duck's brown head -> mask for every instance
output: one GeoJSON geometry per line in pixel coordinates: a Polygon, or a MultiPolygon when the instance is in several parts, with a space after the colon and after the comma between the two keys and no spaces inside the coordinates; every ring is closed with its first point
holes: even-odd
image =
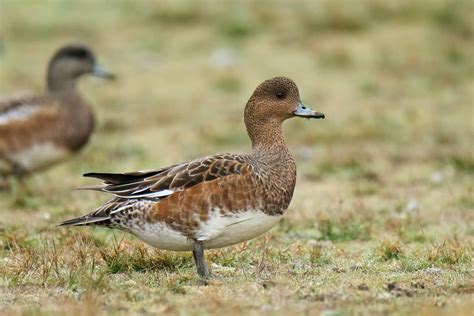
{"type": "Polygon", "coordinates": [[[267,120],[282,122],[287,119],[297,116],[300,117],[321,119],[325,117],[323,113],[317,112],[312,110],[301,102],[298,88],[292,79],[284,77],[275,77],[275,78],[267,80],[260,84],[255,90],[247,104],[245,111],[245,115],[261,122],[269,121],[267,120]]]}
{"type": "Polygon", "coordinates": [[[291,79],[284,77],[275,77],[275,78],[267,80],[260,84],[255,90],[248,102],[245,109],[245,123],[254,147],[262,145],[267,146],[281,138],[281,123],[287,119],[294,117],[299,117],[321,119],[326,118],[323,113],[312,110],[301,102],[298,88],[295,83],[291,79]]]}
{"type": "Polygon", "coordinates": [[[106,70],[96,62],[96,58],[94,54],[86,45],[80,44],[69,44],[62,47],[55,53],[50,62],[48,68],[48,89],[51,91],[58,91],[70,89],[75,87],[76,80],[83,75],[88,74],[108,79],[115,79],[114,75],[106,70]]]}

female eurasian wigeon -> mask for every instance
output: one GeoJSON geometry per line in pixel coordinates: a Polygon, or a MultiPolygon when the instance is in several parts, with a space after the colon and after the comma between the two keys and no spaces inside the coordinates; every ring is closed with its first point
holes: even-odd
{"type": "Polygon", "coordinates": [[[248,134],[252,142],[253,151],[248,154],[218,154],[155,170],[116,174],[102,173],[89,173],[84,176],[103,179],[103,184],[87,188],[114,194],[114,197],[96,210],[88,215],[66,221],[60,224],[78,226],[94,225],[120,229],[133,234],[148,244],[161,249],[177,251],[193,251],[194,258],[199,276],[206,278],[210,275],[204,257],[204,249],[225,247],[251,239],[265,233],[281,219],[291,200],[296,180],[296,166],[294,160],[285,143],[282,132],[282,122],[293,117],[316,118],[324,118],[324,114],[311,110],[301,102],[297,86],[292,80],[284,77],[277,77],[260,83],[246,105],[244,119],[248,134]]]}
{"type": "Polygon", "coordinates": [[[59,49],[52,58],[49,64],[47,74],[47,94],[40,96],[28,96],[13,98],[5,98],[0,101],[0,175],[12,174],[19,178],[31,172],[51,165],[78,151],[87,143],[94,126],[93,114],[91,108],[82,98],[76,88],[78,78],[85,74],[89,74],[109,79],[115,77],[98,65],[94,55],[88,47],[80,44],[69,44],[59,49]]]}

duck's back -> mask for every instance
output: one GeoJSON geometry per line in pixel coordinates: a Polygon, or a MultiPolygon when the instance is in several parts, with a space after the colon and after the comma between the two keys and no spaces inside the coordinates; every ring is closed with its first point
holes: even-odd
{"type": "Polygon", "coordinates": [[[294,187],[295,174],[293,161],[283,152],[275,155],[270,153],[260,162],[261,155],[243,155],[219,154],[152,171],[143,171],[121,174],[108,174],[94,173],[85,175],[104,180],[104,184],[87,188],[115,194],[114,198],[90,214],[65,222],[61,225],[97,225],[118,228],[132,233],[152,246],[162,249],[181,251],[193,249],[193,239],[202,242],[204,248],[219,248],[251,239],[266,232],[280,220],[291,199],[294,187]],[[273,165],[274,158],[278,160],[279,164],[273,165]]]}
{"type": "Polygon", "coordinates": [[[28,96],[0,100],[0,173],[9,173],[17,171],[29,172],[46,167],[65,158],[82,147],[87,141],[93,129],[93,120],[92,113],[88,105],[76,94],[66,94],[62,95],[28,96]]]}

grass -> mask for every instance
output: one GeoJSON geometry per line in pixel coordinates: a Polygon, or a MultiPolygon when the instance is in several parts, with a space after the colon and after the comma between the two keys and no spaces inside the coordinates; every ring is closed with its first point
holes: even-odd
{"type": "Polygon", "coordinates": [[[101,63],[120,75],[115,84],[87,78],[81,81],[81,91],[93,104],[97,119],[96,133],[81,155],[29,179],[26,189],[13,182],[11,191],[0,192],[0,313],[28,315],[71,314],[286,314],[357,315],[374,314],[469,315],[474,307],[473,260],[474,233],[473,226],[473,106],[473,3],[464,0],[404,1],[274,1],[244,2],[137,1],[133,2],[85,1],[5,1],[0,2],[0,94],[6,95],[25,90],[42,91],[46,61],[58,46],[69,41],[84,41],[93,47],[101,63]],[[53,226],[60,221],[92,210],[107,198],[100,193],[71,191],[90,182],[79,176],[88,171],[121,171],[154,168],[212,153],[248,151],[249,144],[242,121],[243,106],[258,82],[276,75],[287,75],[298,83],[303,101],[326,114],[327,120],[314,122],[294,120],[285,124],[285,135],[298,164],[298,179],[294,197],[284,220],[264,236],[240,245],[207,252],[207,258],[218,279],[207,286],[198,283],[191,255],[153,249],[129,235],[104,229],[62,229],[53,226]]]}

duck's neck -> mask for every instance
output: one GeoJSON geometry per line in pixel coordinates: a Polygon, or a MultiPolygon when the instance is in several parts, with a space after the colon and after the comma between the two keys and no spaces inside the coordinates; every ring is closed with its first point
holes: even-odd
{"type": "Polygon", "coordinates": [[[283,174],[292,178],[296,176],[296,168],[294,159],[287,146],[284,140],[281,123],[277,122],[266,122],[268,123],[258,125],[251,127],[247,124],[247,130],[252,143],[253,152],[252,154],[258,162],[262,163],[262,166],[270,169],[274,172],[283,174]]]}
{"type": "Polygon", "coordinates": [[[253,124],[250,122],[246,124],[247,132],[252,143],[252,147],[255,152],[267,152],[280,151],[283,149],[287,149],[287,147],[283,137],[282,126],[280,122],[276,121],[268,121],[263,124],[253,124]]]}
{"type": "Polygon", "coordinates": [[[267,204],[266,212],[271,215],[281,215],[287,209],[292,197],[296,181],[296,165],[294,159],[285,143],[283,136],[281,122],[261,124],[252,127],[247,124],[247,130],[252,142],[255,171],[262,182],[262,184],[266,189],[263,198],[267,204]]]}
{"type": "Polygon", "coordinates": [[[47,79],[47,86],[48,92],[53,93],[72,93],[76,92],[76,86],[77,78],[73,77],[68,73],[63,72],[59,69],[55,69],[54,65],[51,65],[48,70],[47,79]]]}

